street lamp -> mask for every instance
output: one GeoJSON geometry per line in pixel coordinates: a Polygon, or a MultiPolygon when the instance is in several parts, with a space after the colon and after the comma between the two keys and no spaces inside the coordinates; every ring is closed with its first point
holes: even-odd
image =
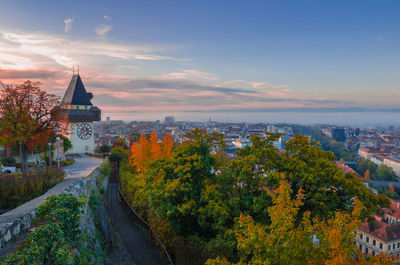
{"type": "Polygon", "coordinates": [[[48,153],[49,161],[49,165],[51,168],[51,144],[52,146],[51,142],[48,143],[49,149],[48,153]]]}
{"type": "Polygon", "coordinates": [[[60,149],[59,151],[60,147],[60,137],[56,137],[57,145],[57,165],[59,169],[60,167],[60,149]]]}

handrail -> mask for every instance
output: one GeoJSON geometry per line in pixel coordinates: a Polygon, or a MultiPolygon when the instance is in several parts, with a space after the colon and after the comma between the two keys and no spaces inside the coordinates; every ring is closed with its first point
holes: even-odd
{"type": "Polygon", "coordinates": [[[119,192],[125,203],[128,207],[131,212],[136,216],[147,226],[148,226],[151,231],[160,244],[168,259],[171,264],[172,265],[174,265],[170,256],[165,247],[165,246],[158,236],[157,234],[149,223],[148,223],[138,214],[136,212],[130,205],[127,200],[120,188],[120,184],[119,187],[119,192]]]}

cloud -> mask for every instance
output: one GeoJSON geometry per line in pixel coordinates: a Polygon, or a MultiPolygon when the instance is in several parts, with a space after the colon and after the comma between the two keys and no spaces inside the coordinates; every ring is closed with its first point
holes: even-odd
{"type": "Polygon", "coordinates": [[[269,83],[265,82],[255,82],[253,81],[248,83],[250,84],[252,88],[256,89],[263,86],[269,85],[269,83]]]}
{"type": "Polygon", "coordinates": [[[184,70],[181,72],[176,72],[163,75],[164,78],[171,79],[190,79],[194,80],[213,81],[221,79],[217,76],[213,74],[205,72],[201,72],[201,71],[194,69],[190,69],[192,70],[184,70]]]}
{"type": "Polygon", "coordinates": [[[65,26],[64,32],[67,33],[71,31],[73,22],[74,22],[74,19],[70,18],[68,18],[64,20],[65,26]]]}
{"type": "Polygon", "coordinates": [[[227,81],[217,84],[216,83],[216,87],[220,87],[230,85],[235,83],[244,82],[244,80],[229,80],[231,81],[227,81]]]}
{"type": "Polygon", "coordinates": [[[104,19],[107,21],[111,21],[112,18],[110,16],[104,15],[104,19]]]}
{"type": "Polygon", "coordinates": [[[104,38],[107,34],[109,32],[112,30],[112,26],[110,25],[106,25],[102,24],[104,25],[99,25],[99,26],[95,28],[95,31],[98,36],[104,38]]]}
{"type": "Polygon", "coordinates": [[[72,74],[71,67],[79,64],[82,79],[88,91],[93,92],[94,96],[93,103],[99,106],[103,111],[104,115],[111,112],[140,112],[209,111],[224,109],[256,109],[273,108],[340,107],[346,106],[352,103],[332,98],[317,98],[313,95],[306,96],[292,92],[287,85],[272,85],[266,82],[249,82],[242,80],[231,80],[222,82],[220,77],[216,74],[191,68],[185,69],[187,59],[177,58],[168,56],[169,48],[163,46],[123,44],[104,39],[74,39],[66,35],[57,35],[46,33],[0,29],[0,79],[7,84],[18,84],[27,79],[42,80],[44,89],[62,96],[68,85],[72,74]],[[175,71],[166,71],[164,67],[167,60],[169,69],[183,69],[175,71]]]}
{"type": "Polygon", "coordinates": [[[55,78],[60,77],[60,72],[49,70],[23,70],[5,69],[1,69],[0,74],[0,79],[5,79],[10,80],[15,79],[19,80],[24,79],[42,79],[55,78]]]}

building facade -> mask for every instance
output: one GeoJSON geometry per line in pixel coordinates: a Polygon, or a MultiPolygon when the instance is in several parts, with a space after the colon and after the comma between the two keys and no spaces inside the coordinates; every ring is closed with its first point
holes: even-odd
{"type": "Polygon", "coordinates": [[[375,216],[375,220],[363,223],[356,232],[355,243],[361,252],[366,254],[377,255],[384,253],[389,256],[394,255],[400,255],[400,203],[391,199],[392,204],[391,209],[386,209],[383,217],[375,216]]]}

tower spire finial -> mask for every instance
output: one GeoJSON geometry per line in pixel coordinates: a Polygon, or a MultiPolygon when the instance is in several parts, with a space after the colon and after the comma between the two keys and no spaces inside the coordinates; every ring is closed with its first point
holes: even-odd
{"type": "Polygon", "coordinates": [[[79,64],[78,66],[78,76],[79,74],[79,64]]]}
{"type": "Polygon", "coordinates": [[[75,72],[74,66],[72,66],[73,76],[75,72]]]}

